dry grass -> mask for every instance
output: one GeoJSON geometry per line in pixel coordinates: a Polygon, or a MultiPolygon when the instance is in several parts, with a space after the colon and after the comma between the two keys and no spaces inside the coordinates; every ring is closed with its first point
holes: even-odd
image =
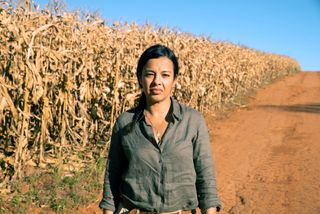
{"type": "Polygon", "coordinates": [[[102,20],[89,18],[81,21],[77,13],[67,13],[62,16],[52,15],[47,11],[25,11],[21,9],[15,9],[0,1],[0,152],[0,187],[4,188],[11,179],[27,175],[29,167],[45,168],[53,164],[61,166],[67,171],[77,170],[101,156],[105,155],[110,136],[110,131],[117,115],[123,111],[133,106],[140,92],[135,76],[136,65],[138,58],[145,48],[156,43],[162,43],[173,49],[179,58],[180,72],[177,88],[173,94],[178,100],[204,112],[217,110],[225,103],[229,102],[240,93],[258,86],[262,83],[300,70],[299,64],[289,57],[266,53],[225,42],[214,42],[204,37],[197,37],[165,28],[155,28],[150,25],[140,26],[136,24],[115,23],[111,26],[106,26],[102,20]]]}

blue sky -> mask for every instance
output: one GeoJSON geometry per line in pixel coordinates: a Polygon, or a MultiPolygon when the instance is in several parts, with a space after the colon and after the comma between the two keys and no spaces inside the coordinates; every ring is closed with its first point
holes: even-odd
{"type": "MultiPolygon", "coordinates": [[[[226,41],[247,46],[258,50],[290,56],[299,62],[303,70],[310,71],[320,71],[320,0],[197,0],[163,0],[159,1],[147,0],[92,0],[88,1],[82,0],[73,1],[69,0],[65,0],[69,10],[84,9],[91,11],[99,11],[103,18],[109,23],[116,21],[136,22],[140,24],[148,22],[157,26],[167,26],[183,32],[189,32],[195,35],[203,35],[209,37],[214,41],[226,41]]],[[[45,0],[34,0],[41,5],[45,5],[49,1],[45,0]]]]}

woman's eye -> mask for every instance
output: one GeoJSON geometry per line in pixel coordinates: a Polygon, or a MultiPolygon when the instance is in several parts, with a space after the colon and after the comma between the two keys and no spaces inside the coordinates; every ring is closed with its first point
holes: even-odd
{"type": "Polygon", "coordinates": [[[164,73],[166,74],[163,74],[164,77],[170,77],[170,74],[164,73]]]}

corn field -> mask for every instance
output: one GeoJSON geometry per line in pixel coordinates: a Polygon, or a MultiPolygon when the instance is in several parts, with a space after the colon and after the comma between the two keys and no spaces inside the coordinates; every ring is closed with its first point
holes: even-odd
{"type": "Polygon", "coordinates": [[[27,11],[21,8],[14,8],[0,1],[0,148],[0,189],[5,188],[9,181],[27,175],[30,167],[43,168],[58,164],[68,171],[79,170],[98,158],[106,155],[111,129],[117,115],[133,106],[141,93],[135,75],[137,61],[141,53],[148,47],[156,43],[162,43],[171,48],[179,58],[180,72],[174,94],[176,99],[203,112],[214,111],[235,98],[238,94],[259,86],[263,82],[301,70],[297,61],[288,57],[263,52],[225,42],[215,42],[205,37],[199,37],[167,28],[155,27],[149,24],[142,25],[117,22],[107,25],[101,19],[89,17],[83,21],[77,12],[54,15],[47,11],[27,11]]]}

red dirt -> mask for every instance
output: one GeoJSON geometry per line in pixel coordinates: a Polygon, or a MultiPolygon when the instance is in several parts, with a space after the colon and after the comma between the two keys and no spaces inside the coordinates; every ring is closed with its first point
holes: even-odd
{"type": "MultiPolygon", "coordinates": [[[[258,90],[255,97],[245,106],[231,113],[224,119],[217,119],[211,116],[206,117],[213,142],[214,159],[215,159],[219,194],[223,204],[222,214],[227,213],[237,214],[242,213],[279,213],[320,213],[320,106],[320,72],[304,72],[281,79],[270,85],[258,90]]],[[[98,202],[81,208],[78,213],[99,213],[98,202]]]]}
{"type": "Polygon", "coordinates": [[[271,85],[257,91],[255,98],[245,107],[230,114],[227,119],[220,121],[208,120],[214,143],[214,148],[218,185],[218,189],[223,205],[222,213],[309,213],[320,213],[320,101],[320,72],[303,72],[277,81],[271,85]]]}

